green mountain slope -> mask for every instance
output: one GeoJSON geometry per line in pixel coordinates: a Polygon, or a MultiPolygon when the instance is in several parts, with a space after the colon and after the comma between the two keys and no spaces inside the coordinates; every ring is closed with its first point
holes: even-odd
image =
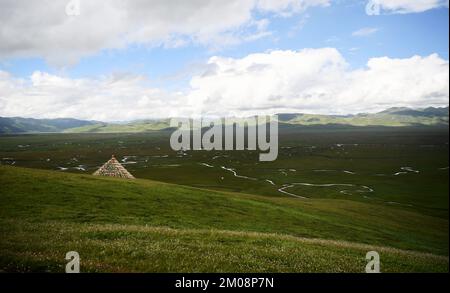
{"type": "MultiPolygon", "coordinates": [[[[307,114],[298,113],[288,114],[284,113],[278,114],[280,123],[287,125],[302,125],[306,126],[317,125],[339,125],[362,126],[387,126],[394,127],[424,125],[428,126],[449,124],[449,108],[436,108],[430,107],[425,109],[395,108],[391,108],[381,112],[372,114],[342,115],[329,115],[307,114]]],[[[170,119],[156,119],[142,120],[125,123],[109,123],[94,121],[86,121],[74,119],[39,119],[17,118],[4,118],[0,117],[0,134],[5,133],[35,133],[56,132],[79,133],[135,133],[161,130],[170,128],[170,119]]]]}
{"type": "Polygon", "coordinates": [[[170,128],[170,123],[169,119],[163,119],[161,120],[148,120],[135,122],[131,122],[126,124],[102,123],[98,123],[91,125],[87,125],[80,127],[66,129],[65,132],[72,133],[132,133],[152,131],[165,129],[170,128]]]}
{"type": "Polygon", "coordinates": [[[66,129],[80,127],[94,124],[97,122],[90,121],[86,121],[74,119],[67,118],[55,119],[36,119],[15,117],[11,118],[6,118],[0,117],[0,134],[5,133],[31,133],[54,132],[61,132],[66,129]]]}
{"type": "Polygon", "coordinates": [[[298,114],[280,114],[279,119],[284,123],[299,125],[316,125],[337,124],[357,126],[393,126],[398,127],[402,126],[425,125],[448,125],[449,119],[449,108],[435,108],[432,107],[420,110],[416,110],[407,108],[391,108],[381,112],[373,114],[368,114],[346,115],[341,116],[335,115],[298,114]]]}
{"type": "Polygon", "coordinates": [[[303,200],[282,197],[274,198],[252,195],[220,192],[144,180],[128,181],[82,175],[0,166],[0,226],[2,236],[0,240],[0,271],[62,271],[65,264],[64,256],[67,251],[74,250],[81,254],[83,271],[204,271],[247,271],[296,272],[305,271],[364,271],[366,251],[379,250],[383,271],[448,271],[448,220],[423,215],[386,206],[331,199],[303,200]]]}
{"type": "MultiPolygon", "coordinates": [[[[406,108],[392,108],[378,113],[370,114],[344,115],[325,115],[296,113],[288,114],[278,114],[280,123],[286,126],[293,125],[301,125],[305,126],[320,125],[339,125],[362,126],[385,126],[396,127],[422,125],[426,126],[443,125],[448,125],[449,121],[449,108],[435,108],[431,107],[425,109],[417,110],[406,108]]],[[[163,119],[159,120],[149,120],[132,122],[125,124],[104,123],[69,129],[64,132],[72,133],[114,133],[137,132],[142,132],[166,129],[170,127],[169,119],[163,119]]]]}

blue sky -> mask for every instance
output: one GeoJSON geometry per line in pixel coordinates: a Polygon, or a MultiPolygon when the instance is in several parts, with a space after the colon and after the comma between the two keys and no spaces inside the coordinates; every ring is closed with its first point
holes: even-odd
{"type": "MultiPolygon", "coordinates": [[[[336,47],[343,55],[352,67],[364,67],[369,57],[386,56],[393,58],[404,58],[416,55],[427,55],[436,53],[448,61],[449,43],[449,13],[447,8],[433,9],[421,13],[399,14],[390,14],[371,16],[365,13],[366,1],[343,1],[328,7],[316,7],[309,9],[307,13],[290,17],[271,17],[269,30],[273,32],[271,36],[251,42],[225,47],[220,50],[194,44],[177,48],[166,48],[162,45],[156,47],[138,46],[132,45],[124,49],[111,49],[103,50],[92,56],[83,58],[75,65],[62,68],[48,65],[43,57],[26,58],[15,58],[2,61],[0,68],[21,77],[28,77],[36,70],[63,74],[72,77],[90,77],[109,74],[113,72],[129,72],[147,75],[153,80],[157,80],[170,86],[170,83],[179,78],[185,78],[193,64],[205,62],[209,57],[216,55],[240,58],[252,53],[276,49],[289,50],[296,50],[307,48],[336,47]],[[373,28],[378,30],[370,35],[355,37],[351,33],[363,28],[373,28]]],[[[267,16],[257,12],[257,19],[267,16]]]]}
{"type": "MultiPolygon", "coordinates": [[[[242,13],[232,7],[218,8],[217,22],[222,18],[230,21],[217,24],[214,18],[206,18],[188,28],[197,18],[173,20],[163,16],[153,24],[154,16],[145,16],[139,25],[130,21],[116,25],[131,27],[114,35],[114,19],[109,15],[86,15],[96,4],[87,8],[87,2],[81,2],[81,14],[70,18],[54,15],[54,27],[42,20],[45,9],[40,12],[20,5],[20,1],[1,0],[21,17],[25,17],[26,13],[34,13],[38,18],[17,27],[17,19],[4,15],[2,25],[11,27],[11,36],[18,37],[17,42],[0,35],[0,64],[0,71],[7,73],[11,82],[22,79],[35,86],[36,73],[40,73],[40,80],[66,80],[75,84],[80,79],[87,83],[112,78],[131,76],[141,76],[139,83],[145,87],[142,92],[145,96],[150,89],[169,95],[165,99],[177,99],[173,96],[180,91],[187,95],[183,100],[191,98],[196,89],[192,89],[192,81],[211,65],[211,57],[223,58],[214,66],[229,66],[227,58],[231,58],[236,66],[258,57],[252,55],[260,53],[269,55],[274,51],[280,51],[287,55],[289,51],[300,52],[307,48],[317,49],[330,48],[337,51],[339,56],[329,55],[330,60],[321,60],[323,66],[330,62],[338,66],[340,57],[346,62],[345,74],[350,76],[359,70],[366,70],[367,60],[387,56],[394,65],[394,59],[407,59],[417,55],[424,59],[432,54],[437,54],[439,59],[434,61],[435,72],[442,79],[441,66],[448,67],[449,21],[448,5],[440,0],[416,0],[405,6],[405,1],[370,0],[383,2],[380,15],[368,15],[365,8],[368,1],[333,0],[286,0],[287,6],[280,7],[273,0],[246,0],[248,13],[242,13]],[[74,34],[73,42],[65,33],[64,26],[69,34],[74,34]],[[259,28],[256,24],[259,20],[266,23],[259,28]],[[180,46],[173,46],[173,42],[184,41],[180,46]],[[203,29],[220,25],[218,30],[203,29]],[[45,36],[40,39],[32,37],[41,35],[45,36]],[[261,37],[251,38],[263,32],[261,37]],[[260,8],[263,4],[271,8],[260,8]],[[111,23],[110,31],[105,27],[111,23]],[[401,3],[396,6],[391,5],[395,2],[401,3]],[[78,20],[80,25],[73,26],[78,20]]],[[[207,96],[213,95],[219,86],[206,90],[218,80],[202,81],[199,91],[207,96]]],[[[163,1],[153,0],[157,4],[171,13],[174,8],[163,1]]],[[[209,3],[217,0],[204,0],[205,9],[215,9],[209,3]]],[[[183,9],[196,13],[204,7],[190,7],[183,9]]],[[[3,94],[4,105],[12,104],[11,99],[3,94]]],[[[448,86],[444,84],[440,88],[445,98],[448,86]]],[[[130,15],[146,8],[141,7],[134,11],[130,3],[130,15]]],[[[32,115],[47,116],[37,110],[32,115]]],[[[263,96],[263,108],[269,103],[263,96]]],[[[443,104],[434,99],[429,104],[443,104]]],[[[307,58],[302,53],[294,58],[307,58]]],[[[292,81],[292,90],[299,87],[292,81]]],[[[411,104],[423,105],[414,99],[411,104]]],[[[120,13],[111,8],[112,15],[120,13]]],[[[9,105],[9,111],[18,107],[9,105]]],[[[269,62],[277,62],[274,56],[269,62]]],[[[408,104],[402,100],[396,104],[408,104]]]]}

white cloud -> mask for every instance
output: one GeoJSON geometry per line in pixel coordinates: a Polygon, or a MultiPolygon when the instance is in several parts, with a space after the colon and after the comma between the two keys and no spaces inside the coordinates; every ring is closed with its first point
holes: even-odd
{"type": "Polygon", "coordinates": [[[169,47],[192,43],[208,46],[212,44],[219,46],[251,40],[255,38],[253,34],[262,37],[271,34],[265,30],[268,25],[267,20],[256,19],[254,11],[285,15],[303,12],[307,7],[328,5],[331,0],[198,0],[187,1],[167,0],[81,0],[80,16],[67,16],[65,7],[70,0],[0,0],[0,58],[19,57],[43,57],[57,65],[65,65],[77,62],[82,57],[92,55],[103,49],[123,48],[131,44],[150,46],[164,45],[169,47]]]}
{"type": "Polygon", "coordinates": [[[145,86],[146,80],[140,76],[114,75],[93,80],[89,79],[71,79],[37,71],[32,74],[29,80],[16,79],[7,73],[0,71],[0,116],[18,116],[42,118],[72,117],[85,119],[104,120],[131,120],[140,118],[157,117],[162,113],[166,115],[176,115],[179,111],[189,113],[189,107],[184,107],[180,102],[180,98],[177,93],[168,93],[162,90],[145,86]]]}
{"type": "Polygon", "coordinates": [[[444,7],[448,8],[449,4],[449,0],[370,0],[368,5],[372,5],[372,9],[378,12],[374,14],[383,13],[405,14],[408,13],[418,13],[437,8],[444,7]]]}
{"type": "Polygon", "coordinates": [[[149,81],[145,77],[130,75],[116,75],[95,79],[72,79],[36,71],[29,79],[18,79],[5,72],[0,71],[0,116],[54,117],[71,117],[111,121],[173,116],[186,116],[202,114],[226,116],[231,115],[271,114],[282,112],[331,113],[340,114],[380,111],[393,106],[425,107],[430,106],[447,106],[449,98],[449,63],[435,54],[423,57],[418,56],[402,59],[394,59],[386,57],[369,59],[366,67],[358,69],[350,69],[342,55],[335,48],[322,48],[297,51],[274,51],[249,55],[243,58],[212,57],[208,62],[206,72],[192,77],[189,88],[182,92],[169,92],[149,86],[149,81]]]}
{"type": "Polygon", "coordinates": [[[377,28],[369,27],[365,27],[353,32],[352,35],[352,36],[361,37],[370,35],[375,33],[380,30],[377,28]]]}
{"type": "Polygon", "coordinates": [[[191,82],[190,103],[196,103],[203,112],[221,115],[247,115],[259,113],[291,112],[332,113],[342,114],[381,110],[393,106],[410,106],[414,107],[448,105],[449,93],[448,73],[449,67],[448,61],[443,60],[434,54],[426,57],[415,56],[407,59],[375,58],[369,60],[367,67],[356,70],[350,70],[342,55],[335,49],[331,48],[309,49],[299,51],[276,51],[260,54],[253,54],[241,59],[214,57],[209,60],[210,68],[216,69],[208,74],[194,77],[191,82]]]}
{"type": "Polygon", "coordinates": [[[302,12],[311,7],[316,6],[323,6],[325,7],[330,5],[331,1],[329,0],[313,0],[305,1],[283,0],[259,0],[257,4],[257,8],[263,11],[275,12],[279,15],[284,16],[291,16],[292,14],[302,12]]]}
{"type": "Polygon", "coordinates": [[[337,95],[336,100],[336,107],[344,112],[347,106],[352,108],[354,112],[364,111],[376,111],[395,106],[423,107],[434,106],[448,106],[449,102],[449,65],[448,61],[441,59],[436,53],[425,57],[417,56],[404,59],[392,59],[387,57],[375,58],[370,59],[366,69],[358,70],[347,73],[346,79],[348,83],[346,88],[337,95]]]}

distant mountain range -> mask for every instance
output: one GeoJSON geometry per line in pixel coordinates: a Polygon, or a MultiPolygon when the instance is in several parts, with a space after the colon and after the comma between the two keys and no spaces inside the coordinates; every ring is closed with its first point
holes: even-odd
{"type": "Polygon", "coordinates": [[[354,115],[330,115],[308,114],[279,114],[279,121],[290,124],[305,125],[322,125],[333,124],[359,126],[391,126],[395,127],[421,125],[449,125],[449,107],[441,108],[430,107],[423,109],[399,108],[390,108],[381,112],[370,114],[363,113],[354,115]]]}
{"type": "Polygon", "coordinates": [[[55,133],[62,132],[69,129],[81,127],[85,127],[89,125],[94,125],[100,123],[95,121],[87,121],[68,118],[50,119],[38,119],[15,117],[10,118],[6,118],[0,117],[0,133],[55,133]]]}
{"type": "MultiPolygon", "coordinates": [[[[288,125],[302,125],[306,126],[319,125],[339,125],[362,126],[384,126],[395,127],[424,125],[429,126],[442,126],[449,125],[449,107],[441,108],[437,108],[431,107],[423,109],[400,108],[390,108],[381,112],[372,114],[340,115],[326,115],[294,113],[284,113],[278,114],[279,122],[288,125]]],[[[108,123],[96,121],[88,121],[68,118],[54,119],[36,119],[15,117],[11,118],[4,118],[0,117],[0,134],[27,133],[59,133],[63,132],[72,133],[100,133],[123,132],[140,132],[160,130],[170,128],[170,119],[161,119],[143,120],[126,123],[108,123]]]]}

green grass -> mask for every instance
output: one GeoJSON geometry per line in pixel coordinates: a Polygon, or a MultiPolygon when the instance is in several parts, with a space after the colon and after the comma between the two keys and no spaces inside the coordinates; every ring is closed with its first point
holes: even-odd
{"type": "Polygon", "coordinates": [[[0,251],[0,264],[3,271],[63,271],[65,251],[74,250],[80,252],[84,271],[97,271],[206,272],[220,271],[237,272],[308,272],[363,272],[365,265],[365,253],[373,249],[380,252],[383,271],[448,271],[448,219],[427,215],[416,211],[401,209],[380,204],[338,199],[317,199],[301,200],[284,197],[272,197],[201,189],[146,180],[131,181],[12,167],[0,166],[0,218],[1,226],[0,251]]]}
{"type": "Polygon", "coordinates": [[[145,133],[56,134],[0,136],[0,165],[13,165],[17,167],[0,166],[0,222],[1,226],[0,251],[0,269],[7,271],[63,271],[65,251],[79,249],[82,256],[85,271],[292,271],[364,271],[365,252],[372,248],[381,252],[383,271],[448,271],[448,127],[406,127],[402,128],[358,127],[305,127],[280,125],[280,155],[275,162],[258,162],[258,152],[189,151],[183,154],[172,151],[169,146],[170,131],[150,131],[145,133]],[[89,176],[113,154],[120,160],[130,155],[132,164],[124,165],[139,180],[127,181],[89,176]],[[315,187],[296,185],[286,190],[310,198],[303,201],[278,192],[283,185],[296,182],[353,184],[354,186],[315,187]],[[251,180],[235,177],[221,166],[235,169],[238,174],[255,178],[251,180]],[[395,176],[405,165],[419,171],[395,176]],[[374,192],[361,192],[363,186],[371,187],[374,192]],[[87,171],[76,170],[81,164],[87,171]],[[66,167],[67,171],[59,171],[57,167],[66,167]],[[203,257],[198,251],[207,252],[203,257]]]}
{"type": "Polygon", "coordinates": [[[28,271],[65,272],[63,259],[66,252],[75,250],[81,255],[81,272],[254,272],[363,272],[366,264],[365,255],[367,251],[376,250],[380,255],[382,272],[448,272],[448,258],[430,254],[405,251],[384,247],[376,247],[348,242],[301,238],[277,234],[226,231],[220,230],[176,229],[128,225],[70,224],[64,223],[26,224],[19,222],[7,222],[1,229],[2,233],[8,235],[1,242],[2,254],[0,261],[3,271],[28,271]],[[16,232],[10,233],[11,228],[16,232]]]}
{"type": "Polygon", "coordinates": [[[14,162],[15,166],[54,170],[58,170],[60,166],[68,169],[64,172],[83,173],[92,173],[114,154],[120,160],[127,156],[134,156],[126,167],[135,177],[221,191],[255,194],[270,197],[286,197],[279,190],[283,185],[298,182],[318,184],[336,183],[357,185],[353,188],[316,188],[304,186],[296,186],[287,190],[311,198],[323,198],[356,201],[369,204],[374,203],[437,217],[448,219],[449,192],[448,169],[448,128],[431,127],[403,128],[354,128],[281,127],[279,156],[275,162],[258,162],[258,152],[240,151],[189,151],[183,156],[170,149],[169,143],[170,131],[161,131],[144,133],[106,134],[57,134],[0,136],[0,164],[10,164],[14,162]],[[258,179],[250,180],[234,177],[232,173],[220,167],[234,168],[240,174],[258,179]],[[396,175],[405,166],[411,167],[420,172],[396,175]],[[362,185],[372,188],[374,192],[368,193],[358,192],[362,185]],[[86,171],[76,170],[77,165],[83,165],[86,171]],[[317,172],[317,170],[332,170],[328,172],[317,172]],[[347,169],[355,174],[343,173],[347,169]],[[270,184],[266,179],[272,180],[276,185],[270,184]],[[214,166],[209,168],[201,163],[214,166]]]}

